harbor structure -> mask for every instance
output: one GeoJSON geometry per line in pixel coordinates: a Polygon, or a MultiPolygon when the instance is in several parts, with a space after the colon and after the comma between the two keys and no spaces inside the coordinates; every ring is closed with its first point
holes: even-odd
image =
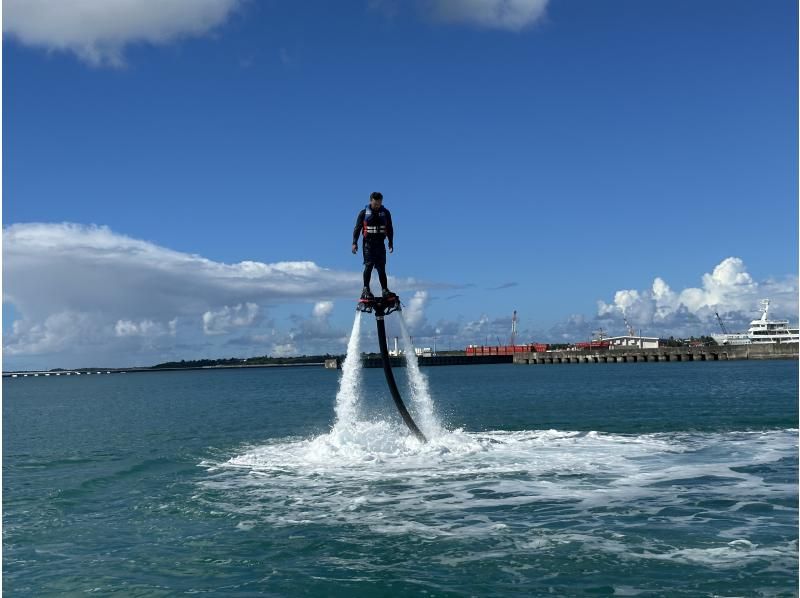
{"type": "Polygon", "coordinates": [[[777,359],[798,359],[798,343],[777,343],[771,344],[729,345],[662,347],[645,349],[641,348],[623,348],[615,350],[588,350],[582,351],[568,350],[548,351],[541,353],[522,353],[513,355],[513,363],[523,365],[613,363],[643,363],[709,361],[752,360],[777,359]]]}
{"type": "Polygon", "coordinates": [[[715,312],[723,334],[711,336],[718,344],[728,346],[735,345],[797,343],[800,342],[800,327],[789,327],[789,320],[769,319],[769,313],[770,299],[762,299],[761,304],[761,316],[757,319],[752,320],[748,329],[747,333],[729,333],[718,313],[715,312]]]}
{"type": "Polygon", "coordinates": [[[629,335],[623,335],[625,336],[609,337],[605,339],[608,343],[608,348],[612,350],[637,348],[638,349],[654,349],[659,347],[659,337],[649,337],[629,335]]]}

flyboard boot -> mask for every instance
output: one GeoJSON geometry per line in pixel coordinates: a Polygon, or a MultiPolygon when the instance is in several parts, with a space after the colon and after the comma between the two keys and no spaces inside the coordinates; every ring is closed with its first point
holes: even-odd
{"type": "Polygon", "coordinates": [[[381,317],[390,313],[401,310],[401,305],[400,298],[394,293],[387,288],[383,290],[381,295],[376,297],[371,293],[369,287],[364,287],[360,298],[356,306],[357,310],[362,312],[379,314],[381,317]]]}
{"type": "Polygon", "coordinates": [[[357,310],[368,313],[372,313],[375,306],[376,300],[374,296],[368,286],[364,286],[361,296],[356,306],[357,310]]]}

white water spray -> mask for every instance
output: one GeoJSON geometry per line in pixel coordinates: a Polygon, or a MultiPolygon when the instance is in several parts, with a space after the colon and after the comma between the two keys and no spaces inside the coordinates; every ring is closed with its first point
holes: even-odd
{"type": "Polygon", "coordinates": [[[402,312],[397,312],[399,317],[403,353],[406,359],[406,369],[411,390],[411,402],[417,415],[416,420],[423,433],[430,439],[437,437],[443,432],[442,427],[436,416],[432,399],[430,393],[427,377],[420,371],[417,356],[402,312]]]}
{"type": "Polygon", "coordinates": [[[346,357],[342,367],[342,375],[340,379],[335,405],[336,421],[334,428],[338,429],[352,427],[357,421],[362,365],[360,346],[361,311],[356,313],[348,345],[346,357]]]}

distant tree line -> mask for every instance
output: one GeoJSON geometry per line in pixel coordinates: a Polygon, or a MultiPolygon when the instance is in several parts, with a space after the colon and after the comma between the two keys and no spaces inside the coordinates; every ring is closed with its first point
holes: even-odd
{"type": "Polygon", "coordinates": [[[693,346],[701,345],[704,346],[716,346],[718,343],[710,336],[703,335],[696,337],[692,336],[688,338],[676,338],[672,336],[666,339],[659,339],[659,345],[670,347],[693,346]]]}
{"type": "Polygon", "coordinates": [[[574,346],[573,344],[569,343],[552,343],[548,344],[548,349],[555,350],[567,350],[574,346]]]}
{"type": "Polygon", "coordinates": [[[321,355],[310,355],[279,357],[263,356],[247,358],[231,358],[211,359],[185,360],[161,363],[151,367],[151,369],[166,369],[229,366],[270,365],[287,365],[296,364],[319,363],[323,362],[327,359],[341,358],[342,356],[327,354],[321,355]]]}

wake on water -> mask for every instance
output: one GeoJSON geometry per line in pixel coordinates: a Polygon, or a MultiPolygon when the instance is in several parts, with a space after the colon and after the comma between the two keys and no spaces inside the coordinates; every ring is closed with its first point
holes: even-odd
{"type": "Polygon", "coordinates": [[[359,418],[361,368],[359,312],[355,318],[336,398],[336,421],[329,433],[313,438],[280,438],[219,464],[206,463],[211,477],[203,483],[215,496],[222,491],[219,507],[240,517],[243,530],[263,522],[273,526],[350,524],[369,533],[410,533],[424,537],[503,538],[503,550],[512,555],[558,551],[569,545],[627,559],[667,560],[722,568],[740,566],[743,559],[791,571],[798,556],[797,541],[759,544],[757,539],[777,525],[767,517],[752,517],[752,509],[784,511],[796,508],[796,483],[781,476],[760,475],[763,468],[778,470],[796,457],[796,431],[659,433],[636,435],[548,430],[469,432],[443,429],[437,418],[425,375],[421,374],[405,321],[400,321],[411,395],[410,410],[429,441],[420,443],[399,421],[368,421],[359,418]],[[702,548],[653,536],[652,525],[689,536],[699,520],[718,520],[717,541],[702,548]]]}
{"type": "MultiPolygon", "coordinates": [[[[449,538],[464,542],[477,540],[493,542],[492,558],[541,558],[546,555],[594,553],[625,562],[665,561],[723,569],[739,567],[746,563],[792,572],[798,557],[797,540],[784,540],[786,526],[772,515],[791,519],[797,500],[796,483],[781,470],[796,457],[796,429],[758,432],[659,433],[636,436],[593,432],[533,431],[445,432],[423,444],[394,423],[365,421],[312,439],[278,439],[219,464],[207,464],[210,476],[202,483],[213,506],[236,517],[242,530],[261,525],[278,527],[316,525],[333,526],[357,545],[374,535],[408,534],[426,539],[449,538]],[[716,522],[709,542],[699,544],[693,539],[705,522],[716,522]]],[[[442,559],[468,559],[472,549],[456,543],[443,548],[442,559]]]]}

